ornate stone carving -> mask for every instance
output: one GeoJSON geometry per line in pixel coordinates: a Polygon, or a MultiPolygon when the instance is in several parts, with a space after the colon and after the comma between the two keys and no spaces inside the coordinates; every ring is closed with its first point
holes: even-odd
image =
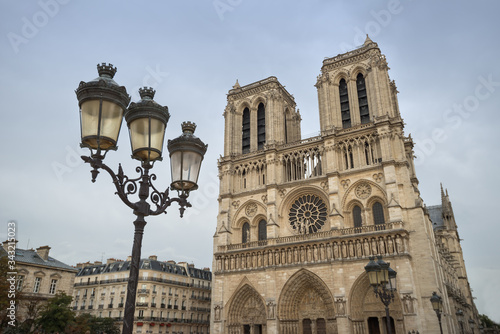
{"type": "Polygon", "coordinates": [[[275,319],[276,315],[275,316],[276,304],[273,302],[275,301],[271,301],[267,303],[268,319],[275,319]]]}
{"type": "Polygon", "coordinates": [[[278,191],[279,193],[281,198],[285,198],[284,197],[286,194],[286,189],[279,189],[278,191]]]}
{"type": "Polygon", "coordinates": [[[322,181],[320,184],[322,188],[326,191],[328,191],[329,188],[328,181],[322,181]]]}
{"type": "Polygon", "coordinates": [[[341,181],[341,184],[345,190],[346,189],[349,187],[351,181],[349,180],[351,179],[346,179],[341,181]]]}
{"type": "Polygon", "coordinates": [[[261,198],[264,204],[268,204],[267,203],[268,198],[267,195],[262,195],[262,197],[261,198]]]}
{"type": "Polygon", "coordinates": [[[383,173],[375,173],[377,174],[373,174],[373,179],[378,183],[380,183],[382,181],[383,177],[383,173]]]}
{"type": "Polygon", "coordinates": [[[337,298],[335,301],[336,309],[338,317],[339,316],[345,316],[346,300],[343,298],[337,298]]]}
{"type": "Polygon", "coordinates": [[[305,234],[318,232],[324,225],[327,215],[327,208],[324,202],[318,197],[314,195],[304,195],[296,199],[296,200],[292,205],[289,212],[289,218],[290,224],[295,231],[300,234],[305,234]]]}
{"type": "Polygon", "coordinates": [[[402,298],[401,300],[404,308],[404,312],[407,314],[413,314],[415,313],[414,308],[414,298],[410,297],[412,296],[408,294],[405,294],[402,298]]]}
{"type": "Polygon", "coordinates": [[[256,214],[257,210],[258,209],[256,204],[254,203],[250,203],[246,206],[245,211],[245,212],[248,217],[252,217],[256,214]]]}
{"type": "Polygon", "coordinates": [[[361,199],[365,199],[369,197],[372,191],[371,187],[368,183],[364,182],[363,182],[356,187],[355,192],[356,196],[361,199]]]}
{"type": "Polygon", "coordinates": [[[236,209],[239,207],[240,203],[240,202],[238,199],[237,201],[233,201],[232,204],[232,206],[236,209]]]}
{"type": "Polygon", "coordinates": [[[221,321],[221,317],[222,307],[220,305],[216,305],[214,308],[214,320],[215,322],[219,322],[221,321]]]}

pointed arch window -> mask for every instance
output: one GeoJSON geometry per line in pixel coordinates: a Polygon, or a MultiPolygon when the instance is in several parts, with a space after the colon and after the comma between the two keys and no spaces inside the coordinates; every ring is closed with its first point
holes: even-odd
{"type": "Polygon", "coordinates": [[[267,240],[267,222],[264,220],[260,220],[258,227],[258,241],[267,240]]]}
{"type": "Polygon", "coordinates": [[[286,143],[288,142],[287,125],[287,110],[285,110],[284,117],[284,142],[286,143]]]}
{"type": "Polygon", "coordinates": [[[246,243],[250,242],[250,226],[248,222],[246,222],[243,224],[242,231],[242,243],[246,243]]]}
{"type": "Polygon", "coordinates": [[[354,227],[362,227],[362,222],[361,209],[357,204],[353,209],[353,217],[354,227]]]}
{"type": "Polygon", "coordinates": [[[369,123],[370,120],[368,103],[367,94],[366,90],[365,79],[361,73],[360,72],[357,76],[357,81],[356,79],[357,87],[358,100],[360,116],[361,124],[364,124],[369,123]]]}
{"type": "Polygon", "coordinates": [[[242,153],[248,153],[250,150],[250,112],[248,108],[245,108],[243,112],[242,125],[242,153]]]}
{"type": "Polygon", "coordinates": [[[342,127],[345,128],[350,128],[351,126],[351,120],[349,104],[349,100],[348,93],[347,84],[345,79],[341,79],[339,83],[339,91],[340,101],[341,111],[342,127]]]}
{"type": "Polygon", "coordinates": [[[264,103],[260,103],[258,107],[257,114],[257,122],[258,142],[258,150],[260,150],[264,148],[264,144],[266,140],[266,135],[265,130],[266,132],[265,125],[265,108],[263,104],[264,103]]]}
{"type": "Polygon", "coordinates": [[[372,209],[374,222],[375,225],[382,224],[386,223],[385,222],[385,220],[383,208],[382,204],[379,202],[375,202],[373,205],[372,209]]]}

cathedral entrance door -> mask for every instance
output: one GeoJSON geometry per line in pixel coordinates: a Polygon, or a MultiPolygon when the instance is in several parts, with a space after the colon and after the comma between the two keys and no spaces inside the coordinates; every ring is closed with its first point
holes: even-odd
{"type": "Polygon", "coordinates": [[[312,334],[311,320],[309,319],[304,319],[302,323],[303,323],[303,330],[302,334],[312,334]]]}
{"type": "Polygon", "coordinates": [[[243,334],[251,334],[250,329],[251,328],[250,325],[244,325],[243,328],[243,334]]]}
{"type": "Polygon", "coordinates": [[[368,319],[368,324],[369,334],[380,334],[379,320],[375,317],[371,317],[369,318],[368,319]]]}
{"type": "Polygon", "coordinates": [[[325,319],[321,318],[319,320],[318,318],[316,322],[317,330],[317,334],[326,334],[326,324],[325,319]]]}

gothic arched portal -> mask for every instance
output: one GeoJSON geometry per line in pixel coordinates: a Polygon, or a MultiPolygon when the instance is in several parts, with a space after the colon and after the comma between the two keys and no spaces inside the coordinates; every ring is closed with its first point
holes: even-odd
{"type": "Polygon", "coordinates": [[[334,300],[329,289],[320,277],[310,271],[305,269],[301,269],[291,277],[284,286],[279,299],[278,307],[278,311],[280,327],[280,333],[301,333],[305,334],[310,333],[336,333],[336,328],[334,304],[334,300]]]}
{"type": "Polygon", "coordinates": [[[228,334],[266,334],[266,308],[264,302],[258,292],[248,284],[245,284],[238,289],[229,302],[228,325],[228,334]]]}
{"type": "MultiPolygon", "coordinates": [[[[386,329],[385,307],[379,298],[375,296],[373,289],[370,285],[367,274],[363,273],[354,283],[351,289],[350,298],[350,310],[351,320],[353,323],[353,327],[364,333],[371,334],[384,333],[386,329]]],[[[392,334],[401,334],[405,333],[403,321],[402,305],[398,293],[395,291],[394,301],[390,303],[389,308],[391,323],[393,327],[392,334]]]]}

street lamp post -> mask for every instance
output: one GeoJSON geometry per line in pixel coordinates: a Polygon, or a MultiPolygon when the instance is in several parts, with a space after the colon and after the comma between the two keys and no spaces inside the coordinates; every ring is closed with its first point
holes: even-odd
{"type": "Polygon", "coordinates": [[[389,306],[392,301],[394,301],[394,292],[396,289],[396,278],[397,272],[390,268],[390,264],[383,261],[382,256],[378,256],[378,260],[376,263],[374,257],[369,258],[369,263],[365,266],[365,270],[368,275],[370,283],[374,290],[375,295],[381,300],[385,307],[386,317],[386,324],[388,333],[391,334],[392,332],[389,313],[389,306]]]}
{"type": "Polygon", "coordinates": [[[463,322],[464,318],[464,314],[462,309],[460,309],[456,312],[457,320],[459,323],[461,329],[461,333],[464,334],[463,322]]]}
{"type": "Polygon", "coordinates": [[[443,307],[442,298],[435,292],[434,291],[430,300],[433,308],[436,313],[439,323],[440,329],[440,333],[443,334],[441,319],[441,316],[443,307]]]}
{"type": "Polygon", "coordinates": [[[167,208],[175,201],[179,204],[181,218],[187,206],[192,207],[187,200],[190,191],[197,189],[197,183],[201,165],[207,146],[198,138],[193,135],[196,125],[186,121],[182,125],[183,134],[177,138],[167,142],[170,155],[172,180],[170,189],[177,191],[179,197],[169,197],[169,187],[163,192],[156,189],[152,182],[157,176],[149,173],[156,161],[162,160],[162,154],[165,131],[169,116],[168,107],[160,105],[153,100],[155,92],[151,87],[139,89],[141,101],[129,105],[130,97],[123,86],[119,86],[113,79],[116,69],[113,65],[104,63],[97,66],[100,77],[88,82],[81,82],[75,92],[79,101],[81,130],[81,146],[90,149],[90,156],[82,156],[83,160],[91,165],[92,183],[96,180],[101,168],[111,176],[116,189],[116,193],[125,204],[132,209],[137,218],[134,222],[135,228],[123,326],[123,334],[131,334],[133,329],[135,306],[143,232],[146,224],[145,217],[165,213],[167,208]],[[103,162],[108,151],[117,149],[117,141],[123,118],[127,121],[133,157],[141,162],[141,166],[136,168],[136,172],[140,174],[138,178],[130,178],[125,175],[120,163],[117,174],[103,162]],[[137,194],[138,202],[132,202],[128,197],[137,194]],[[147,202],[148,198],[154,207],[147,202]]]}

